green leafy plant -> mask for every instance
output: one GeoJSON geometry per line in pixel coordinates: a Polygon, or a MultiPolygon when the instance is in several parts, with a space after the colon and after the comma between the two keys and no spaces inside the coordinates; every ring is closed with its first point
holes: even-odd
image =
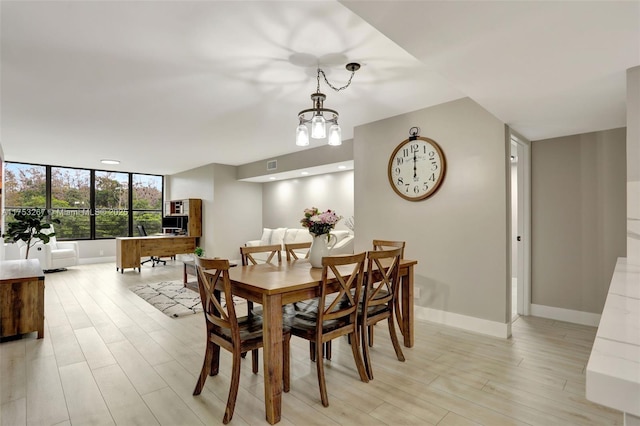
{"type": "Polygon", "coordinates": [[[27,246],[25,259],[28,259],[30,248],[39,240],[46,244],[50,241],[51,237],[55,236],[55,232],[42,232],[51,228],[51,223],[60,223],[60,219],[52,219],[48,210],[37,208],[26,208],[20,210],[13,214],[15,220],[7,224],[7,233],[3,235],[5,241],[17,243],[19,241],[24,241],[27,246]]]}
{"type": "Polygon", "coordinates": [[[204,249],[203,249],[200,247],[196,247],[194,251],[194,254],[199,257],[202,257],[204,254],[204,249]]]}

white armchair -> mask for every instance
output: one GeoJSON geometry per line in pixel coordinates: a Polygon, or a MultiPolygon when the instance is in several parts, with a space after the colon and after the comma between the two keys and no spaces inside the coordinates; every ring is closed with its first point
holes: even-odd
{"type": "MultiPolygon", "coordinates": [[[[68,241],[62,242],[58,242],[55,236],[50,238],[49,243],[45,244],[39,241],[32,246],[29,251],[29,259],[38,259],[43,270],[46,271],[59,271],[66,270],[66,267],[78,265],[79,251],[77,242],[72,242],[68,241]]],[[[20,249],[20,257],[24,260],[27,248],[25,241],[18,241],[18,245],[20,249]]],[[[54,232],[52,224],[49,232],[54,232]]],[[[48,230],[43,230],[44,234],[48,230]]]]}

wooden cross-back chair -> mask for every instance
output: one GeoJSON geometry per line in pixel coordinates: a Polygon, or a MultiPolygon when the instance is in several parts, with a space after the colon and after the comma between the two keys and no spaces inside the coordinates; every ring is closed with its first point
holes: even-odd
{"type": "Polygon", "coordinates": [[[390,337],[398,360],[404,362],[405,360],[396,332],[394,322],[394,310],[397,306],[396,301],[398,297],[399,281],[399,264],[402,253],[402,248],[396,248],[391,250],[384,250],[368,251],[367,256],[367,278],[364,293],[359,311],[360,317],[360,326],[362,337],[363,357],[369,379],[373,379],[372,365],[369,350],[369,340],[372,335],[372,327],[377,323],[386,319],[388,324],[390,337]]]}
{"type": "Polygon", "coordinates": [[[253,257],[257,253],[268,253],[268,257],[264,263],[271,263],[276,259],[278,263],[282,261],[282,257],[281,250],[282,248],[280,244],[273,244],[275,245],[252,246],[248,247],[244,246],[240,247],[241,256],[242,260],[242,265],[244,266],[252,264],[255,265],[262,262],[260,262],[253,257]]]}
{"type": "MultiPolygon", "coordinates": [[[[243,266],[252,265],[256,265],[260,262],[253,257],[257,253],[268,253],[268,257],[264,263],[272,263],[277,260],[278,263],[282,263],[281,244],[276,244],[272,245],[252,246],[240,246],[241,261],[243,266]]],[[[260,314],[261,310],[254,311],[253,302],[251,301],[247,301],[247,306],[249,315],[260,314]]]]}
{"type": "Polygon", "coordinates": [[[299,259],[298,254],[300,253],[296,253],[296,250],[307,249],[306,253],[304,257],[305,259],[309,258],[310,249],[312,242],[304,242],[300,243],[285,243],[286,261],[295,260],[299,259]]]}
{"type": "MultiPolygon", "coordinates": [[[[252,363],[254,373],[258,372],[258,349],[263,347],[262,322],[262,317],[258,316],[237,317],[235,311],[229,276],[229,261],[225,259],[206,259],[195,257],[199,288],[206,322],[207,341],[205,356],[200,375],[192,395],[199,395],[209,375],[213,376],[218,375],[220,348],[228,350],[232,355],[233,361],[230,388],[223,423],[227,424],[233,416],[239,385],[241,361],[241,354],[249,351],[253,352],[252,363]],[[224,295],[225,304],[220,301],[220,292],[224,295]],[[206,275],[203,270],[211,270],[206,275]]],[[[289,351],[290,333],[286,327],[283,333],[283,388],[285,392],[289,392],[290,382],[289,351]]]]}
{"type": "MultiPolygon", "coordinates": [[[[401,248],[401,259],[404,259],[405,241],[384,240],[378,239],[373,239],[373,250],[387,250],[395,248],[401,248]]],[[[394,310],[397,322],[400,327],[403,323],[402,315],[402,311],[400,308],[400,301],[399,297],[395,300],[396,305],[394,310]]],[[[369,327],[369,347],[373,346],[374,333],[373,332],[373,327],[369,327]]]]}
{"type": "Polygon", "coordinates": [[[405,241],[397,241],[387,240],[373,239],[373,250],[386,250],[394,248],[402,248],[401,254],[401,258],[404,258],[405,241]]]}
{"type": "Polygon", "coordinates": [[[292,334],[315,343],[317,372],[321,399],[323,406],[329,405],[324,373],[324,364],[322,354],[324,344],[335,338],[345,335],[349,335],[354,359],[360,377],[363,382],[368,382],[368,377],[360,351],[358,323],[358,305],[363,282],[365,257],[365,253],[352,255],[323,257],[323,264],[322,281],[320,285],[320,295],[315,306],[314,316],[309,311],[302,313],[296,313],[290,320],[292,334]],[[337,286],[337,296],[333,291],[337,286]]]}

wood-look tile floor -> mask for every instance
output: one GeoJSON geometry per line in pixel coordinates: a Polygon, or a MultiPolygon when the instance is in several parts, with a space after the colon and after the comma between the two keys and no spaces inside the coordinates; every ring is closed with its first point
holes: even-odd
{"type": "MultiPolygon", "coordinates": [[[[0,425],[209,425],[221,423],[229,387],[230,357],[223,351],[219,376],[209,377],[201,396],[191,396],[204,355],[204,321],[201,314],[175,319],[167,317],[127,289],[135,284],[182,278],[182,262],[168,261],[166,266],[143,266],[142,272],[116,272],[114,264],[83,265],[46,276],[45,314],[46,318],[45,337],[39,341],[34,333],[0,344],[0,425]]],[[[359,380],[347,342],[341,339],[333,344],[333,358],[325,368],[330,406],[325,408],[320,404],[315,365],[309,361],[307,342],[292,338],[292,391],[283,395],[282,425],[551,425],[597,425],[622,424],[622,413],[591,403],[585,399],[585,371],[596,328],[531,317],[523,317],[513,324],[513,337],[505,341],[417,320],[415,348],[403,348],[407,362],[401,363],[395,358],[385,325],[377,325],[372,356],[375,379],[367,384],[359,380]]],[[[232,425],[265,424],[262,373],[252,375],[249,358],[243,361],[239,393],[232,425]]]]}

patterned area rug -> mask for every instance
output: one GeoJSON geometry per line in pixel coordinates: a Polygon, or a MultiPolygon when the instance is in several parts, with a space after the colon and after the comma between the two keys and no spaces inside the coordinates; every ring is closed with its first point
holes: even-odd
{"type": "Polygon", "coordinates": [[[148,284],[140,285],[130,288],[131,291],[168,316],[173,317],[177,317],[202,312],[202,305],[200,299],[199,293],[184,287],[182,281],[167,281],[154,284],[148,284]]]}

